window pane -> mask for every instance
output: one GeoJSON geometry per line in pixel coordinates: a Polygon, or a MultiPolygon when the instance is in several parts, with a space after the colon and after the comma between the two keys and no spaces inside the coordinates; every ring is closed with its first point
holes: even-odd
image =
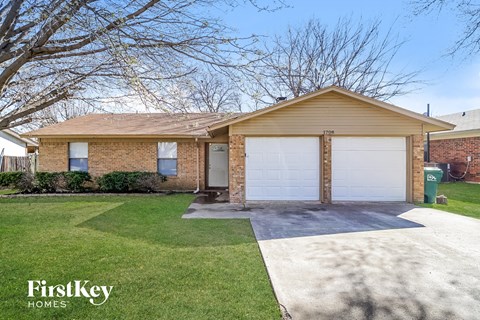
{"type": "Polygon", "coordinates": [[[158,172],[166,176],[175,176],[177,173],[177,160],[175,159],[159,159],[158,162],[158,172]]]}
{"type": "Polygon", "coordinates": [[[177,158],[177,143],[175,142],[159,142],[158,145],[158,158],[162,158],[173,159],[177,158]]]}
{"type": "Polygon", "coordinates": [[[88,158],[88,143],[82,142],[73,142],[69,143],[69,158],[88,158]]]}
{"type": "Polygon", "coordinates": [[[72,171],[83,171],[87,172],[88,170],[88,159],[86,158],[71,158],[69,162],[69,170],[72,171]]]}

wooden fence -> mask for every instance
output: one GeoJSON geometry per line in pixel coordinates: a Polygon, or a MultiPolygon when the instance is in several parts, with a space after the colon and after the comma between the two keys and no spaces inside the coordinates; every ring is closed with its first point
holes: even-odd
{"type": "Polygon", "coordinates": [[[0,172],[8,172],[17,171],[30,172],[34,173],[37,171],[38,163],[38,158],[36,154],[25,156],[6,156],[0,157],[0,172]]]}

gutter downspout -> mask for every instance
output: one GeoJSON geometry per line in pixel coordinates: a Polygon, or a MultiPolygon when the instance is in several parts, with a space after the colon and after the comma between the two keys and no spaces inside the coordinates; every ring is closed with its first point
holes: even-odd
{"type": "Polygon", "coordinates": [[[197,163],[196,172],[196,184],[197,188],[196,189],[193,193],[196,194],[200,191],[200,179],[199,174],[200,168],[199,149],[199,147],[198,138],[195,138],[196,148],[196,165],[197,163]]]}

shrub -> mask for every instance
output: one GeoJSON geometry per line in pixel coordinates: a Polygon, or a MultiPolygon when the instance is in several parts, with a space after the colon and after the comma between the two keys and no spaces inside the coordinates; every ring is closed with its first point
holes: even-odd
{"type": "Polygon", "coordinates": [[[35,184],[37,188],[38,188],[40,192],[55,192],[60,189],[61,179],[61,177],[62,173],[56,172],[37,172],[35,175],[35,184]]]}
{"type": "Polygon", "coordinates": [[[150,191],[159,191],[159,183],[166,181],[166,177],[157,173],[145,172],[121,172],[117,171],[115,172],[108,173],[98,178],[97,183],[101,191],[108,192],[133,192],[137,191],[141,192],[150,191]]]}
{"type": "Polygon", "coordinates": [[[34,183],[34,176],[32,173],[28,172],[24,172],[21,176],[21,178],[14,184],[15,188],[21,191],[21,192],[25,192],[30,193],[35,191],[36,187],[34,183]]]}
{"type": "Polygon", "coordinates": [[[25,172],[1,172],[0,175],[0,186],[8,187],[9,186],[13,186],[17,184],[17,183],[22,177],[24,173],[25,172]]]}
{"type": "Polygon", "coordinates": [[[68,191],[79,192],[84,191],[85,189],[85,183],[88,182],[92,181],[91,177],[88,172],[84,172],[77,171],[73,172],[63,172],[62,174],[64,178],[64,180],[65,186],[68,191]]]}
{"type": "Polygon", "coordinates": [[[134,188],[135,188],[135,191],[144,192],[157,192],[161,190],[161,184],[166,181],[166,176],[156,173],[149,173],[136,181],[134,188]]]}

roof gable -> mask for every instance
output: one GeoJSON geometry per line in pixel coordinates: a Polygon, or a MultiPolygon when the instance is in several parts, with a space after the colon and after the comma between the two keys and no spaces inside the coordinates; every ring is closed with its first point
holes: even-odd
{"type": "Polygon", "coordinates": [[[434,118],[430,118],[414,112],[374,99],[340,88],[335,86],[331,86],[293,99],[282,102],[260,110],[233,118],[213,125],[208,128],[211,131],[217,130],[223,127],[232,125],[279,110],[285,108],[296,105],[309,100],[331,93],[335,93],[351,99],[359,101],[376,108],[380,110],[391,112],[412,121],[424,124],[424,131],[436,131],[449,130],[454,128],[454,125],[434,118]]]}

